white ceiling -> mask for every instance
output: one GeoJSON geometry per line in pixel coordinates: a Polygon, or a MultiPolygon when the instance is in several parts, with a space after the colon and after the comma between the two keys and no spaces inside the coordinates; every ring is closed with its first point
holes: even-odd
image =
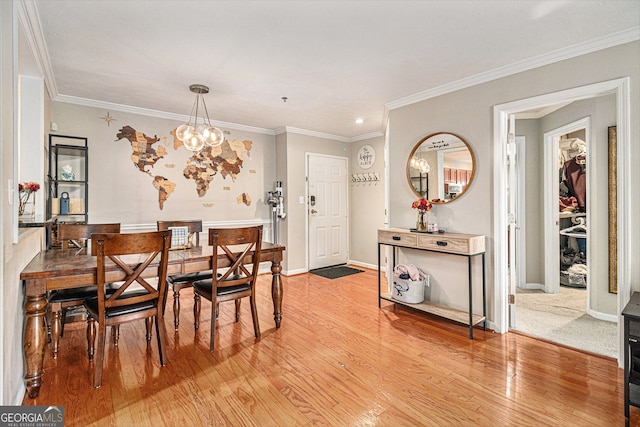
{"type": "Polygon", "coordinates": [[[39,46],[34,53],[53,99],[99,106],[112,110],[138,108],[188,116],[194,99],[187,86],[198,82],[212,88],[206,99],[211,120],[255,127],[275,132],[286,126],[353,139],[384,130],[385,111],[470,82],[484,81],[545,63],[638,38],[640,33],[640,0],[585,0],[329,1],[82,1],[22,0],[33,46],[39,46]],[[364,124],[354,124],[357,117],[364,118],[364,124]]]}

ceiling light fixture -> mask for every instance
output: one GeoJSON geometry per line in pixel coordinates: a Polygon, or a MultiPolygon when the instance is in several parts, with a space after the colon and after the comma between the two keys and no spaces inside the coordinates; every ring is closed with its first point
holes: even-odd
{"type": "Polygon", "coordinates": [[[365,121],[361,118],[357,118],[355,121],[356,124],[361,124],[365,121]]]}
{"type": "Polygon", "coordinates": [[[426,159],[422,158],[421,153],[416,153],[416,155],[412,158],[410,163],[412,168],[419,169],[417,170],[421,173],[429,173],[431,168],[429,164],[426,159]]]}
{"type": "Polygon", "coordinates": [[[187,124],[180,125],[176,130],[176,137],[181,140],[186,148],[191,151],[200,151],[206,144],[210,146],[220,146],[224,140],[224,134],[220,129],[211,125],[203,94],[208,94],[209,90],[207,86],[199,84],[193,84],[189,86],[190,91],[196,94],[196,98],[194,102],[189,120],[187,124]],[[200,106],[201,103],[204,111],[204,115],[200,118],[202,122],[198,125],[200,106]]]}

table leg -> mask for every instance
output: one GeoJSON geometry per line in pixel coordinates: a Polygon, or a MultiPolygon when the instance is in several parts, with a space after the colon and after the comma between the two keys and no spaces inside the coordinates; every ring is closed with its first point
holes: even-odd
{"type": "Polygon", "coordinates": [[[274,308],[274,319],[276,324],[276,328],[280,328],[282,316],[282,300],[283,294],[282,283],[280,273],[282,269],[279,259],[272,262],[271,270],[272,274],[272,297],[274,308]]]}
{"type": "Polygon", "coordinates": [[[26,371],[25,378],[27,391],[29,398],[36,398],[39,394],[44,372],[43,366],[46,341],[46,326],[45,317],[47,305],[47,301],[45,293],[33,296],[26,295],[25,299],[24,308],[25,324],[23,336],[23,352],[26,365],[26,371]]]}

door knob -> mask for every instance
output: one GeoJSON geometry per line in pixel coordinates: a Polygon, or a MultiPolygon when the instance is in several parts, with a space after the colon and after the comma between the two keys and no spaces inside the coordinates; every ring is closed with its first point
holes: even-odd
{"type": "Polygon", "coordinates": [[[318,212],[314,209],[312,209],[311,212],[311,214],[315,214],[318,212]]]}

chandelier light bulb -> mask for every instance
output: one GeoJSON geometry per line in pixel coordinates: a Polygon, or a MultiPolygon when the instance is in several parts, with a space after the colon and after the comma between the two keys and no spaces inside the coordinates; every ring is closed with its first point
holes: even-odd
{"type": "Polygon", "coordinates": [[[427,161],[426,159],[420,159],[418,162],[418,169],[419,169],[421,173],[428,173],[430,170],[430,166],[427,161]]]}
{"type": "Polygon", "coordinates": [[[193,132],[186,137],[183,141],[184,146],[189,150],[194,151],[200,151],[204,146],[204,140],[202,136],[198,133],[193,132]]]}
{"type": "Polygon", "coordinates": [[[206,131],[206,137],[203,133],[205,143],[211,146],[217,146],[221,145],[224,140],[224,134],[219,128],[215,127],[208,127],[206,131]]]}
{"type": "Polygon", "coordinates": [[[175,132],[176,138],[180,139],[178,140],[184,141],[188,134],[192,133],[193,131],[193,127],[187,124],[179,125],[175,132]]]}

